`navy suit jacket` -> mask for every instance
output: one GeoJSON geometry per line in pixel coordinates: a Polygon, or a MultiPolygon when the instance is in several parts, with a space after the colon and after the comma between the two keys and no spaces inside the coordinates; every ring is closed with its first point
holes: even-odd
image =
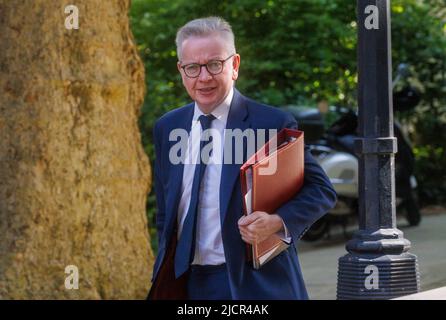
{"type": "MultiPolygon", "coordinates": [[[[220,191],[220,219],[223,243],[233,299],[308,299],[298,259],[298,254],[294,244],[258,270],[254,270],[251,263],[246,260],[246,243],[242,240],[238,227],[238,220],[243,215],[242,196],[239,175],[241,164],[234,163],[222,165],[220,191]]],[[[177,222],[177,213],[180,198],[183,164],[172,164],[169,160],[169,149],[177,141],[169,141],[169,134],[172,130],[180,128],[190,131],[194,108],[194,102],[167,113],[156,122],[154,129],[155,150],[156,154],[154,174],[157,205],[156,227],[158,232],[159,250],[154,267],[152,282],[157,276],[177,222]]],[[[295,244],[312,224],[333,207],[336,201],[336,194],[327,176],[311,155],[308,147],[305,145],[304,182],[303,187],[295,197],[275,211],[282,218],[288,229],[295,244]]],[[[279,109],[261,104],[243,96],[234,87],[234,95],[228,116],[226,129],[268,129],[297,128],[297,123],[291,115],[279,109]]],[[[244,162],[247,157],[245,149],[244,162]]]]}

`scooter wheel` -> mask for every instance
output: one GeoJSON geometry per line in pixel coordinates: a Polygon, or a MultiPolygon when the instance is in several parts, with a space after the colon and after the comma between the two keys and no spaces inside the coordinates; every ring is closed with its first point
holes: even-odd
{"type": "Polygon", "coordinates": [[[406,218],[410,226],[416,226],[420,224],[421,220],[421,215],[416,197],[413,193],[412,191],[409,196],[404,200],[404,206],[406,213],[406,218]]]}

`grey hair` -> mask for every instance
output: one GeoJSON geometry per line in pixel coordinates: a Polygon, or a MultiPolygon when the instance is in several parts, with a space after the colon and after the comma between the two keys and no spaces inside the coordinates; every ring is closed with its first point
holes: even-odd
{"type": "Polygon", "coordinates": [[[236,53],[235,46],[234,35],[232,29],[230,25],[227,21],[222,18],[214,16],[209,17],[197,19],[190,21],[180,28],[177,33],[175,43],[176,43],[178,60],[181,60],[181,47],[183,42],[190,37],[198,36],[199,37],[203,37],[208,36],[214,34],[219,34],[223,38],[226,43],[229,53],[236,53]]]}

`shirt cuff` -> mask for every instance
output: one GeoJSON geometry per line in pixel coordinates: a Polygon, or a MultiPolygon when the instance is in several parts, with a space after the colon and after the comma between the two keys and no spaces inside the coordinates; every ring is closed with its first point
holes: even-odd
{"type": "Polygon", "coordinates": [[[290,245],[292,241],[292,239],[286,226],[283,220],[282,219],[283,226],[283,230],[280,231],[275,234],[283,241],[287,244],[290,245]]]}

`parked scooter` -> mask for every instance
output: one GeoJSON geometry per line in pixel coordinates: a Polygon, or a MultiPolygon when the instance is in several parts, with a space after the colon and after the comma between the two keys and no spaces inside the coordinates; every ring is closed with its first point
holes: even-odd
{"type": "MultiPolygon", "coordinates": [[[[318,109],[289,106],[285,109],[294,115],[299,124],[299,128],[305,132],[306,143],[310,148],[313,155],[327,174],[337,193],[338,199],[336,206],[326,215],[317,221],[305,234],[302,239],[308,241],[315,241],[329,233],[332,224],[337,223],[343,226],[344,233],[346,237],[346,227],[350,219],[358,215],[358,157],[354,151],[354,141],[357,137],[358,118],[355,111],[349,108],[337,107],[330,107],[330,111],[338,114],[339,118],[325,131],[323,117],[318,109]]],[[[417,182],[413,174],[415,160],[410,142],[398,122],[394,120],[394,134],[397,139],[398,151],[395,156],[395,183],[397,212],[405,211],[407,220],[411,226],[417,226],[421,220],[416,193],[417,182]]],[[[410,86],[406,86],[393,94],[394,110],[408,110],[413,108],[419,103],[420,97],[416,89],[410,86]]],[[[402,79],[407,78],[407,65],[400,65],[394,84],[402,79]]]]}

